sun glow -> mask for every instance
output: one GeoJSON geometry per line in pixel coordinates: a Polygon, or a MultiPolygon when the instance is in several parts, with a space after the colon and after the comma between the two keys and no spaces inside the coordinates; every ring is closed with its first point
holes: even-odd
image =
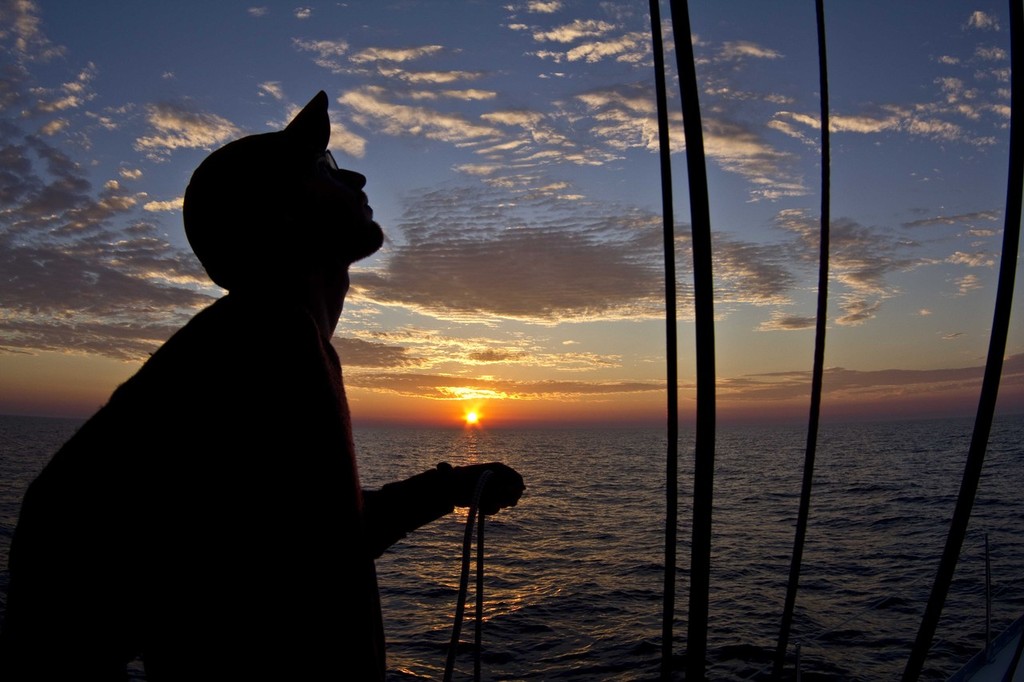
{"type": "Polygon", "coordinates": [[[466,412],[465,417],[465,422],[467,426],[473,426],[479,424],[480,416],[477,411],[471,410],[466,412]]]}

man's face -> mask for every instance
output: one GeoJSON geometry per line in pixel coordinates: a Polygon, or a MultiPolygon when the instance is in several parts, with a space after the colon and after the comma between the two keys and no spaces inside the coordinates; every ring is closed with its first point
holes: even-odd
{"type": "Polygon", "coordinates": [[[373,212],[363,188],[367,182],[365,176],[354,171],[339,168],[328,150],[317,159],[316,170],[309,186],[315,219],[329,230],[338,230],[337,239],[329,240],[340,248],[338,255],[347,265],[375,253],[383,245],[383,230],[373,219],[373,212]]]}

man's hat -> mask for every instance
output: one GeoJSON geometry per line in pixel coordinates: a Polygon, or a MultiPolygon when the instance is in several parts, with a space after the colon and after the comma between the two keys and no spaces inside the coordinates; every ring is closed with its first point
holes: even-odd
{"type": "Polygon", "coordinates": [[[292,120],[282,131],[248,136],[229,143],[209,155],[193,173],[184,197],[183,218],[186,235],[190,245],[213,281],[226,289],[258,283],[275,271],[298,265],[294,262],[302,235],[281,233],[285,226],[297,227],[295,219],[302,210],[302,186],[314,171],[316,160],[326,149],[330,136],[327,94],[321,90],[292,120]]]}

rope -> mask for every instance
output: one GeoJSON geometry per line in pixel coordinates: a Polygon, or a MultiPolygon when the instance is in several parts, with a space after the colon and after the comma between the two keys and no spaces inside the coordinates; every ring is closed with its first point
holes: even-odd
{"type": "Polygon", "coordinates": [[[686,661],[686,681],[699,682],[705,679],[705,662],[707,650],[711,556],[716,413],[714,312],[712,243],[707,174],[695,63],[687,0],[670,0],[678,76],[681,94],[690,204],[694,287],[696,378],[695,451],[693,482],[691,559],[686,661]]]}
{"type": "Polygon", "coordinates": [[[444,682],[450,682],[452,678],[464,614],[468,588],[470,560],[474,523],[479,509],[479,530],[477,548],[476,615],[474,679],[480,680],[480,655],[481,645],[483,589],[483,544],[484,512],[478,506],[486,483],[492,474],[491,470],[485,470],[479,476],[468,514],[464,536],[460,584],[456,607],[452,636],[449,647],[444,678],[444,682]]]}
{"type": "Polygon", "coordinates": [[[1012,303],[1020,235],[1024,181],[1024,86],[1024,11],[1019,0],[1009,0],[1011,59],[1011,109],[1007,195],[1004,223],[1002,252],[988,353],[973,433],[956,505],[932,591],[902,678],[906,682],[914,682],[921,674],[951,584],[974,504],[994,414],[1007,340],[1012,303]]]}
{"type": "Polygon", "coordinates": [[[828,77],[824,5],[824,0],[816,0],[816,10],[819,64],[821,127],[821,198],[819,271],[815,342],[813,361],[811,397],[801,495],[788,584],[772,676],[780,680],[785,664],[785,658],[797,595],[813,485],[813,476],[820,416],[827,316],[830,233],[830,157],[828,77]]]}
{"type": "Polygon", "coordinates": [[[667,398],[666,402],[667,420],[665,546],[661,669],[662,679],[668,679],[671,673],[675,596],[678,511],[678,443],[679,437],[678,410],[677,312],[674,221],[669,133],[663,44],[659,0],[649,0],[650,9],[658,118],[663,222],[663,243],[665,266],[666,368],[667,398]]]}
{"type": "MultiPolygon", "coordinates": [[[[865,617],[891,600],[898,599],[913,601],[913,589],[930,578],[930,574],[922,574],[904,585],[902,589],[874,599],[857,612],[852,613],[843,620],[826,628],[822,628],[799,639],[798,646],[806,647],[817,644],[823,638],[828,635],[841,630],[865,617]]],[[[1024,583],[1024,571],[1011,579],[1005,579],[992,593],[992,598],[997,598],[1017,589],[1024,583]]],[[[741,679],[747,681],[762,678],[773,667],[774,663],[768,663],[746,677],[741,679]]],[[[967,587],[960,593],[964,596],[970,596],[975,595],[984,590],[984,586],[967,587]]],[[[728,662],[722,662],[711,666],[710,670],[728,670],[728,662]]],[[[966,623],[962,623],[961,628],[969,629],[966,623]]]]}

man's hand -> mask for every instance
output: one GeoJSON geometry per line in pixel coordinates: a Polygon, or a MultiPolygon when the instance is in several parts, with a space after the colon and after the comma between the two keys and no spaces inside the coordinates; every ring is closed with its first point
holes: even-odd
{"type": "Polygon", "coordinates": [[[491,515],[503,508],[515,506],[519,500],[525,488],[523,477],[513,469],[501,463],[491,463],[454,467],[452,473],[452,489],[454,505],[464,507],[471,505],[479,477],[485,471],[490,471],[491,475],[485,484],[479,506],[485,514],[491,515]]]}

